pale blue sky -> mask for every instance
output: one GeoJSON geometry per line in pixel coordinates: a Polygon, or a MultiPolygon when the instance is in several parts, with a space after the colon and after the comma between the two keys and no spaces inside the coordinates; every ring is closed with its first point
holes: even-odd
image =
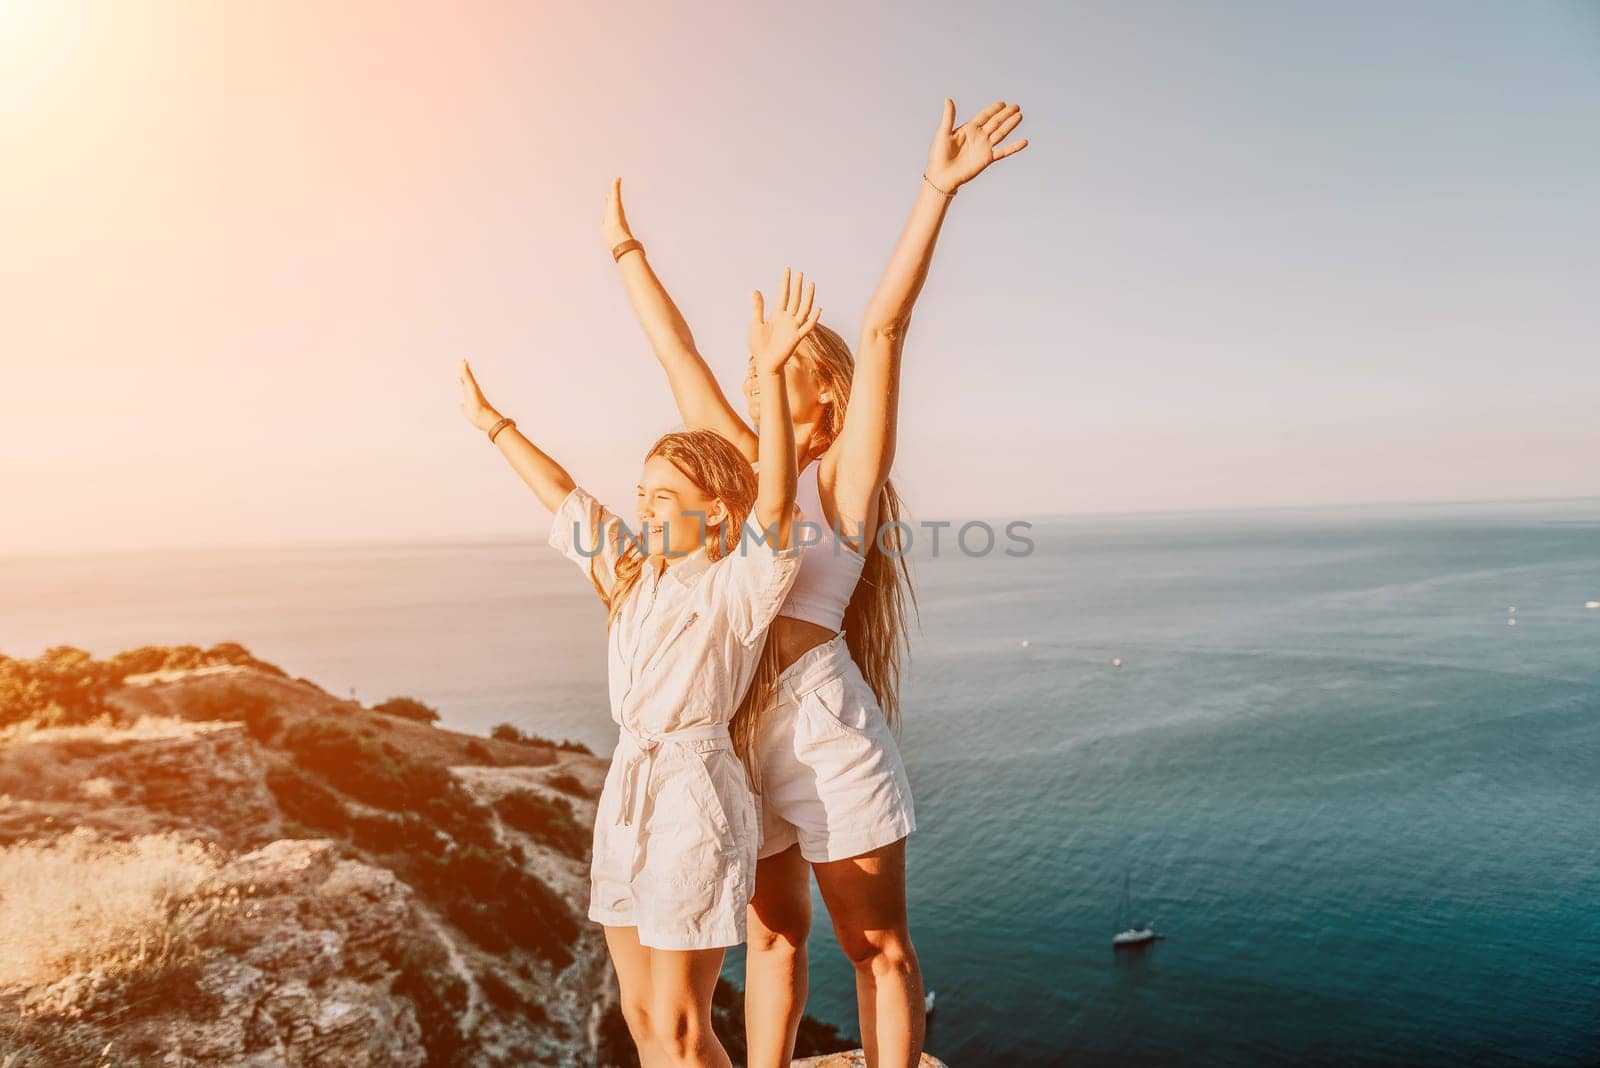
{"type": "Polygon", "coordinates": [[[0,551],[275,541],[545,534],[548,519],[456,411],[454,360],[469,355],[492,400],[602,497],[626,506],[644,448],[677,423],[664,382],[632,321],[597,226],[607,181],[621,173],[634,226],[730,391],[741,373],[749,293],[791,264],[815,278],[826,319],[848,338],[910,205],[945,94],[965,116],[995,98],[1022,103],[1031,146],[958,194],[908,343],[897,477],[918,518],[1600,494],[1600,3],[1406,3],[790,5],[285,4],[96,6],[7,11],[5,156],[23,162],[0,177],[0,280],[14,303],[0,319],[8,388],[0,399],[0,551]]]}

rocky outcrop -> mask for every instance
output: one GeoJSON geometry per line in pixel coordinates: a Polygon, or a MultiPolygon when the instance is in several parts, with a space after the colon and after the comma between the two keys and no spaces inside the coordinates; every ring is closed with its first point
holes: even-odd
{"type": "MultiPolygon", "coordinates": [[[[115,1030],[109,1045],[123,1057],[151,1057],[151,1062],[239,1068],[264,1066],[381,1065],[415,1068],[427,1062],[413,1002],[392,990],[399,973],[389,960],[413,924],[412,891],[387,870],[339,858],[333,841],[279,840],[230,862],[203,891],[214,901],[202,956],[193,963],[195,1004],[154,1004],[115,1030]]],[[[92,976],[71,976],[23,1002],[28,1014],[92,1015],[104,991],[92,976]]]]}
{"type": "Polygon", "coordinates": [[[121,806],[141,807],[170,818],[170,824],[204,834],[213,842],[245,848],[271,841],[281,835],[281,817],[265,778],[265,769],[254,744],[241,726],[220,723],[216,729],[199,731],[188,737],[115,747],[84,767],[86,780],[112,783],[112,798],[121,806]]]}
{"type": "MultiPolygon", "coordinates": [[[[379,713],[331,696],[309,683],[244,664],[219,664],[129,677],[104,691],[92,717],[40,730],[18,723],[0,732],[0,882],[7,852],[63,841],[79,843],[78,872],[93,872],[98,848],[132,866],[157,864],[181,846],[192,876],[171,892],[161,890],[164,868],[135,880],[152,903],[127,953],[40,958],[36,981],[0,952],[0,1065],[22,1068],[71,1063],[122,1066],[518,1066],[534,1064],[583,1068],[633,1063],[602,932],[582,919],[588,894],[587,839],[606,765],[592,756],[533,741],[478,738],[379,713]],[[143,840],[178,842],[140,854],[143,840]]],[[[16,896],[0,884],[0,948],[29,917],[18,900],[69,933],[80,920],[47,885],[16,896]]],[[[127,900],[122,884],[111,879],[101,899],[127,900]]],[[[738,1007],[738,991],[719,990],[719,1001],[738,1007]]],[[[722,1021],[730,1038],[743,1028],[731,1015],[722,1021]]]]}
{"type": "MultiPolygon", "coordinates": [[[[39,968],[49,979],[0,989],[0,1010],[25,1022],[13,1033],[0,1025],[0,1064],[16,1051],[28,1067],[91,1058],[108,1044],[116,1065],[450,1065],[593,1064],[595,1007],[606,1004],[614,984],[597,930],[553,915],[574,936],[531,927],[520,901],[581,916],[587,861],[502,825],[492,806],[506,792],[533,790],[563,798],[574,820],[590,821],[603,764],[586,753],[476,738],[391,717],[331,697],[309,684],[236,665],[137,676],[105,697],[118,719],[43,729],[13,729],[0,736],[0,848],[55,841],[75,830],[107,848],[153,836],[203,844],[217,860],[214,876],[170,902],[171,922],[138,940],[184,938],[183,953],[125,955],[157,961],[146,968],[39,968]],[[395,771],[397,789],[426,789],[414,808],[383,810],[343,792],[346,764],[325,771],[302,762],[290,736],[295,727],[331,729],[395,771]]],[[[35,895],[40,918],[70,929],[47,888],[35,895]]],[[[0,911],[3,924],[28,923],[26,914],[0,911]]]]}
{"type": "Polygon", "coordinates": [[[239,723],[173,723],[165,731],[48,731],[10,743],[0,761],[0,793],[11,800],[0,812],[0,842],[56,834],[75,824],[121,836],[172,829],[231,848],[252,848],[281,835],[281,814],[265,781],[265,767],[258,749],[239,723]]]}

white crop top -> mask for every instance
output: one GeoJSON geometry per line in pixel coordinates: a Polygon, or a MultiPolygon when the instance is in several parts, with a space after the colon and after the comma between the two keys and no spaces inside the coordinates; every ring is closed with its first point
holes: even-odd
{"type": "Polygon", "coordinates": [[[838,632],[842,627],[844,614],[864,567],[865,557],[838,538],[827,520],[818,485],[819,460],[815,460],[799,473],[796,492],[796,504],[809,525],[795,529],[795,542],[807,546],[802,555],[798,575],[777,615],[808,621],[838,632]]]}

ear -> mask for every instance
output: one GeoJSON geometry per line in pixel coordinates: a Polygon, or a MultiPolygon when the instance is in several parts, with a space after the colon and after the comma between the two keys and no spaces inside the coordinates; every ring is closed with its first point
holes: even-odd
{"type": "Polygon", "coordinates": [[[705,521],[708,534],[710,529],[724,527],[727,523],[729,517],[727,509],[724,503],[719,499],[713,501],[706,511],[705,521]]]}

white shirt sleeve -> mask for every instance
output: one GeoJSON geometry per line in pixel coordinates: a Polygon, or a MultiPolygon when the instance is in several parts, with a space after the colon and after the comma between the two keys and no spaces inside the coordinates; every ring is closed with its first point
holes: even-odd
{"type": "MultiPolygon", "coordinates": [[[[718,599],[731,630],[742,644],[751,645],[763,639],[766,631],[782,606],[798,574],[804,549],[798,544],[797,531],[792,533],[790,548],[775,550],[759,537],[751,519],[730,555],[718,561],[719,579],[718,599]]],[[[794,517],[798,523],[799,513],[797,509],[794,517]]]]}
{"type": "Polygon", "coordinates": [[[554,514],[547,540],[550,545],[578,565],[609,597],[615,584],[617,562],[630,536],[621,519],[581,487],[575,486],[564,499],[554,514]]]}

